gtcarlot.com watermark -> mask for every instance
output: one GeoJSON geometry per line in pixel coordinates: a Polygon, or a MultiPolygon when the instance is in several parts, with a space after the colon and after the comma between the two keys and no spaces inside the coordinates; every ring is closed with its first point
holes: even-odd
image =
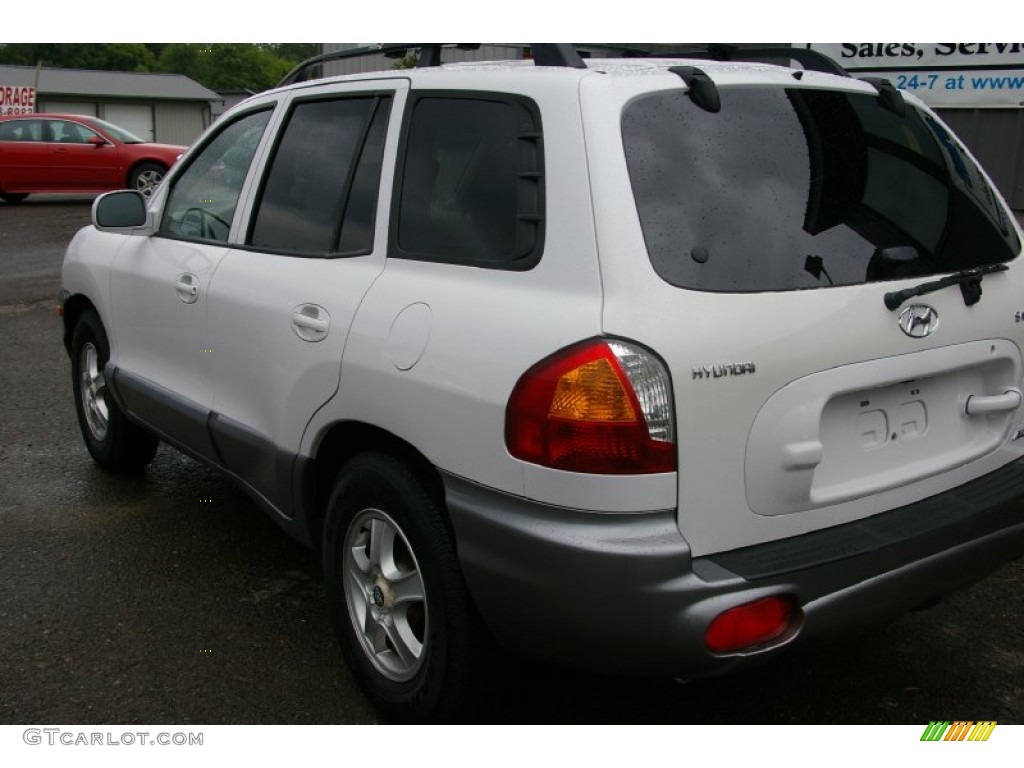
{"type": "Polygon", "coordinates": [[[22,735],[23,740],[27,745],[72,746],[203,746],[203,733],[134,732],[128,731],[117,733],[108,732],[67,730],[58,728],[27,728],[22,735]]]}

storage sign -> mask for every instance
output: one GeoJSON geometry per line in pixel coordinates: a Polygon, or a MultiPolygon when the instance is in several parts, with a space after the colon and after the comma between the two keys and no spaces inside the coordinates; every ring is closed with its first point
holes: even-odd
{"type": "Polygon", "coordinates": [[[13,86],[0,84],[0,115],[15,115],[30,114],[35,112],[35,103],[36,93],[35,88],[26,86],[13,86]]]}
{"type": "Polygon", "coordinates": [[[1024,43],[845,43],[823,44],[813,43],[806,46],[830,56],[856,77],[873,76],[890,79],[897,87],[915,94],[931,107],[992,108],[1024,108],[1024,43]]]}

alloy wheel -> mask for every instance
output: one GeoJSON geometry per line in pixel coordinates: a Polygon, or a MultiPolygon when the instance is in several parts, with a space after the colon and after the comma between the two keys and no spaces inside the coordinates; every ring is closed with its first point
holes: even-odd
{"type": "Polygon", "coordinates": [[[365,654],[377,670],[386,677],[397,682],[407,681],[419,671],[426,657],[429,619],[423,577],[411,547],[401,529],[389,515],[378,509],[366,509],[356,515],[347,532],[344,548],[343,579],[349,618],[365,654]]]}
{"type": "Polygon", "coordinates": [[[106,401],[106,384],[98,350],[92,342],[86,342],[81,348],[79,381],[83,410],[88,427],[94,439],[101,443],[106,437],[109,423],[109,413],[106,401]]]}

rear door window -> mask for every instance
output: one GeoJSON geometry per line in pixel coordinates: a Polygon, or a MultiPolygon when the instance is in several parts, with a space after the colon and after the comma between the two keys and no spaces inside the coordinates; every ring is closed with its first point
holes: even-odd
{"type": "Polygon", "coordinates": [[[300,255],[361,254],[371,250],[384,140],[391,101],[390,97],[366,96],[302,102],[295,106],[275,151],[260,195],[247,244],[261,250],[300,255]]]}
{"type": "Polygon", "coordinates": [[[43,141],[43,127],[41,121],[37,120],[13,120],[0,122],[0,141],[36,142],[43,141]]]}
{"type": "Polygon", "coordinates": [[[635,100],[623,113],[622,132],[629,173],[649,256],[657,272],[673,285],[704,290],[746,292],[815,288],[949,272],[1015,258],[1021,247],[1006,214],[981,173],[956,140],[931,117],[908,104],[904,117],[885,109],[874,95],[817,90],[770,88],[722,88],[722,111],[713,114],[699,108],[681,91],[664,91],[635,100]]]}

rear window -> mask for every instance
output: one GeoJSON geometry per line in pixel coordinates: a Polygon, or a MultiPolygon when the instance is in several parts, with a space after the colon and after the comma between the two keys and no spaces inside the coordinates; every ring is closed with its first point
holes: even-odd
{"type": "Polygon", "coordinates": [[[875,96],[827,91],[772,88],[721,89],[722,111],[710,114],[693,103],[683,91],[664,91],[641,98],[628,105],[623,115],[622,132],[629,173],[649,256],[659,276],[676,286],[711,291],[748,292],[814,288],[943,273],[1014,259],[1021,247],[1002,204],[957,140],[930,116],[908,105],[903,118],[885,109],[875,96]]]}

